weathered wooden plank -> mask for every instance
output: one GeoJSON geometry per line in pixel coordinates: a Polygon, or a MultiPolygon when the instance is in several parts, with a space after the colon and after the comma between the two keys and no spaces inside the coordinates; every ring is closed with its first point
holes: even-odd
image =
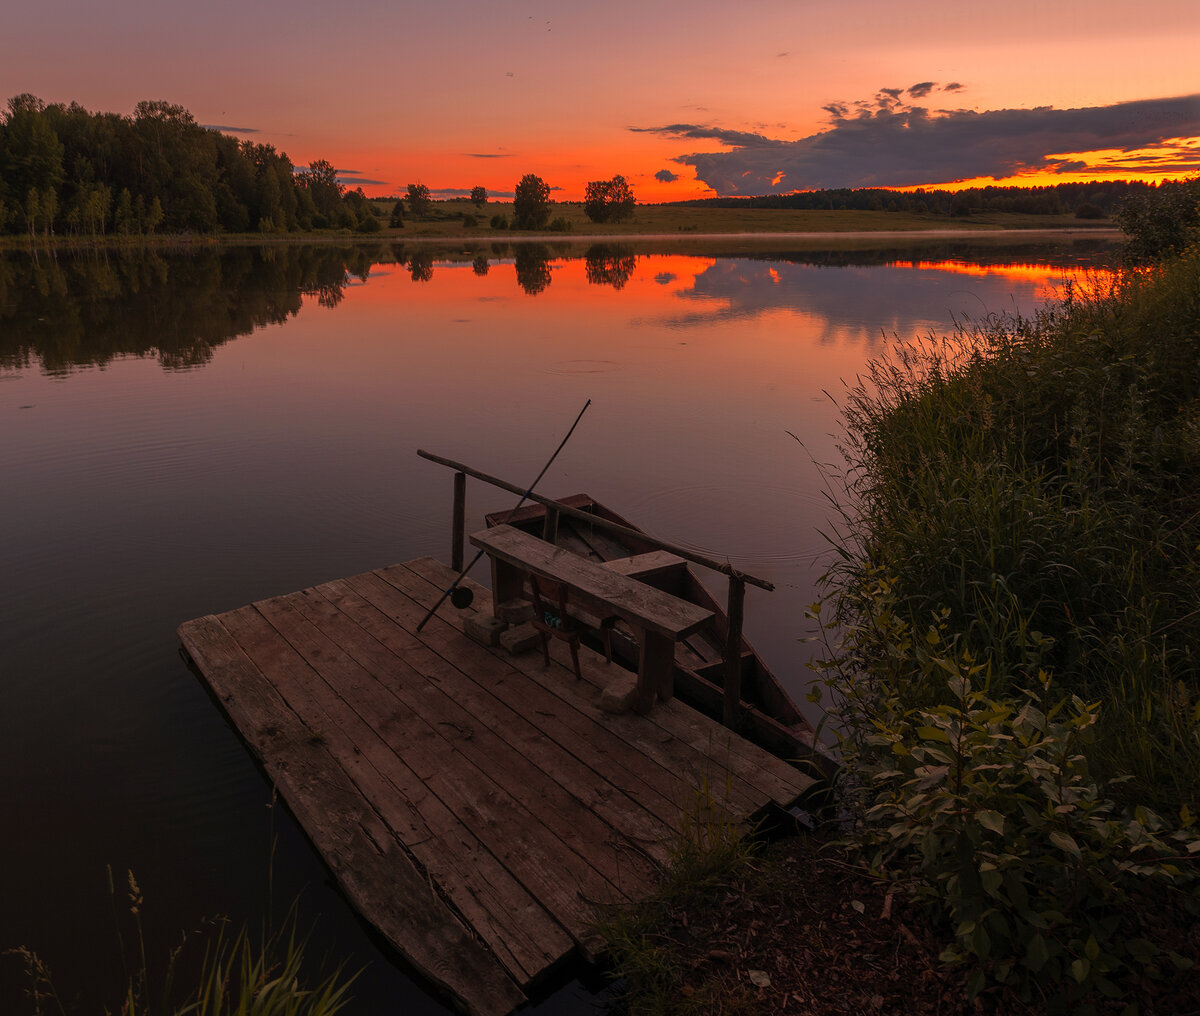
{"type": "MultiPolygon", "coordinates": [[[[563,822],[551,829],[528,807],[459,750],[473,739],[475,732],[428,720],[406,709],[394,709],[377,724],[394,748],[402,745],[405,762],[549,912],[553,913],[576,942],[587,951],[596,952],[591,901],[613,902],[626,898],[590,861],[562,841],[563,822]]],[[[298,611],[293,597],[281,597],[255,604],[258,609],[330,686],[359,701],[366,700],[366,711],[371,711],[371,689],[376,683],[372,675],[344,653],[298,611]]]]}
{"type": "MultiPolygon", "coordinates": [[[[472,645],[462,647],[463,614],[444,607],[421,634],[432,646],[439,636],[459,652],[473,654],[463,662],[481,684],[495,677],[488,664],[503,663],[502,680],[495,689],[516,707],[538,717],[539,728],[553,717],[566,725],[568,736],[560,742],[571,751],[596,751],[596,759],[611,769],[613,779],[645,781],[657,794],[652,799],[626,781],[621,785],[673,829],[678,829],[680,803],[689,800],[703,777],[724,782],[727,771],[719,759],[714,767],[701,751],[662,730],[643,726],[631,717],[614,716],[599,709],[597,687],[602,687],[614,672],[597,654],[580,653],[585,688],[575,681],[568,657],[557,644],[550,648],[555,667],[547,671],[539,655],[500,658],[500,651],[472,645]],[[529,683],[519,684],[513,680],[514,670],[529,683]]],[[[436,583],[445,578],[445,566],[432,558],[425,558],[382,569],[374,573],[422,607],[433,602],[436,583]]],[[[763,793],[739,779],[732,780],[730,804],[741,814],[750,814],[766,802],[763,793]]],[[[469,578],[463,580],[472,591],[482,612],[491,611],[491,593],[469,578]]],[[[376,601],[383,611],[403,622],[389,603],[376,601]]]]}
{"type": "MultiPolygon", "coordinates": [[[[313,728],[313,733],[350,775],[363,797],[379,812],[398,838],[436,879],[448,897],[521,984],[526,984],[570,949],[565,931],[428,789],[410,767],[401,761],[368,725],[357,722],[351,708],[337,691],[330,688],[260,610],[248,607],[223,615],[224,624],[254,662],[269,675],[276,690],[313,728]]],[[[270,609],[271,600],[256,605],[270,609]]]]}
{"type": "MultiPolygon", "coordinates": [[[[540,656],[511,657],[462,639],[462,615],[452,610],[447,618],[437,616],[423,629],[420,638],[430,649],[454,659],[479,687],[501,700],[513,711],[535,719],[538,731],[597,771],[603,772],[611,783],[649,812],[673,825],[681,792],[686,789],[687,761],[692,753],[672,755],[668,764],[648,760],[643,747],[610,729],[610,718],[580,694],[594,694],[594,688],[576,689],[573,673],[561,682],[544,669],[540,656]]],[[[423,616],[430,586],[426,578],[410,570],[408,566],[394,566],[346,581],[388,617],[412,631],[414,619],[423,616]]],[[[607,669],[598,656],[585,652],[580,656],[585,676],[593,669],[607,669]]],[[[490,592],[472,582],[471,589],[485,597],[484,610],[490,610],[490,592]]],[[[565,656],[556,660],[555,672],[570,665],[565,656]]]]}
{"type": "Polygon", "coordinates": [[[698,628],[712,616],[712,612],[620,574],[562,549],[550,545],[511,526],[499,526],[470,535],[471,544],[486,551],[491,557],[523,570],[531,570],[571,586],[572,592],[602,603],[632,624],[674,640],[698,628]]]}
{"type": "MultiPolygon", "coordinates": [[[[512,665],[556,695],[576,701],[576,707],[631,744],[648,758],[670,771],[691,776],[693,788],[702,776],[711,785],[725,785],[728,776],[730,805],[737,813],[749,816],[770,801],[785,798],[790,803],[801,791],[790,792],[793,781],[790,774],[781,783],[777,767],[795,776],[795,782],[806,789],[811,782],[779,760],[750,744],[749,758],[728,749],[729,731],[678,702],[661,704],[646,717],[616,716],[602,712],[596,702],[582,696],[572,677],[565,681],[544,670],[540,659],[513,657],[512,665]],[[643,725],[647,718],[660,729],[654,734],[643,725]]],[[[409,589],[419,602],[430,604],[436,599],[437,582],[445,577],[445,566],[429,557],[376,572],[403,586],[415,572],[425,579],[424,587],[409,589]]],[[[585,679],[601,687],[612,677],[608,666],[588,658],[582,668],[585,679]]],[[[475,602],[481,611],[490,610],[490,592],[470,579],[464,579],[475,595],[475,602]]],[[[458,611],[443,608],[437,616],[461,630],[463,620],[458,611]]],[[[563,668],[570,668],[558,645],[551,647],[552,655],[563,668]]],[[[668,824],[677,824],[679,799],[668,824]]],[[[735,745],[742,739],[731,738],[735,745]]]]}
{"type": "Polygon", "coordinates": [[[252,750],[358,910],[428,978],[467,1011],[482,1016],[503,1016],[524,1001],[524,995],[496,959],[444,904],[377,814],[363,805],[351,781],[238,646],[217,619],[211,616],[185,623],[179,631],[182,642],[252,750]],[[391,892],[379,893],[380,885],[390,886],[391,892]]]}
{"type": "MultiPolygon", "coordinates": [[[[668,743],[677,739],[705,757],[720,756],[711,761],[724,762],[736,777],[757,787],[777,804],[788,806],[814,786],[815,779],[741,737],[733,736],[717,722],[676,701],[666,713],[660,705],[648,717],[668,735],[668,743]]],[[[428,582],[422,594],[424,601],[433,602],[428,589],[446,581],[447,566],[432,558],[422,558],[407,563],[404,571],[419,574],[428,582]]],[[[481,612],[491,611],[490,592],[470,578],[465,578],[475,596],[475,605],[481,612]]],[[[584,677],[602,687],[612,673],[603,663],[583,668],[584,677]]],[[[445,608],[438,614],[461,627],[459,612],[445,608]]],[[[516,659],[513,663],[528,673],[528,660],[516,659]]],[[[640,740],[636,732],[628,735],[632,740],[640,740]]],[[[532,673],[541,673],[540,665],[532,673]]]]}
{"type": "Polygon", "coordinates": [[[677,556],[664,551],[652,551],[645,553],[608,559],[603,562],[604,566],[623,575],[643,581],[664,572],[674,571],[680,568],[686,568],[686,562],[677,556]]]}
{"type": "Polygon", "coordinates": [[[667,858],[662,845],[671,831],[641,799],[654,792],[638,777],[627,773],[611,753],[589,751],[590,741],[580,742],[578,726],[562,722],[555,706],[543,692],[540,699],[530,695],[528,680],[480,647],[473,647],[468,656],[449,648],[444,625],[424,629],[420,640],[371,600],[383,601],[389,611],[402,612],[407,604],[412,604],[406,623],[411,625],[423,618],[424,609],[377,576],[370,574],[323,584],[316,590],[397,656],[402,658],[418,673],[469,712],[473,722],[484,725],[541,770],[559,782],[572,796],[632,842],[634,850],[661,862],[667,858]],[[522,708],[514,709],[499,692],[516,681],[526,687],[507,696],[522,708]],[[453,663],[436,652],[435,646],[454,658],[453,663]],[[526,718],[526,712],[537,717],[537,724],[526,718]]]}
{"type": "MultiPolygon", "coordinates": [[[[628,897],[651,892],[657,879],[653,865],[629,848],[613,850],[614,840],[624,838],[624,827],[639,810],[630,801],[615,810],[594,789],[607,782],[543,737],[539,738],[534,727],[509,710],[501,727],[526,725],[529,729],[519,748],[493,728],[493,713],[504,706],[486,695],[459,671],[444,667],[441,672],[445,680],[436,684],[428,681],[420,693],[407,690],[408,681],[392,682],[398,669],[419,673],[388,646],[395,625],[372,624],[372,618],[359,612],[352,619],[326,598],[324,586],[288,598],[318,630],[367,671],[383,674],[395,697],[445,737],[456,751],[527,808],[538,821],[628,897]]],[[[370,710],[378,696],[364,705],[370,710]]],[[[388,621],[375,611],[375,619],[388,621]]]]}

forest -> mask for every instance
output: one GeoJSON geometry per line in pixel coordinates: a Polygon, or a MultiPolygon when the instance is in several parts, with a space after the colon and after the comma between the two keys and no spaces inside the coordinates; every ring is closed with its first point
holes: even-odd
{"type": "MultiPolygon", "coordinates": [[[[77,103],[51,105],[28,93],[11,97],[0,117],[0,232],[37,238],[199,233],[281,233],[326,229],[373,233],[385,227],[380,214],[360,188],[350,190],[339,182],[336,166],[322,159],[299,168],[271,145],[242,140],[200,124],[185,107],[161,101],[139,101],[132,115],[90,112],[77,103]]],[[[927,189],[905,192],[882,189],[846,189],[672,203],[685,206],[778,209],[868,210],[966,216],[982,211],[1106,218],[1127,202],[1155,191],[1152,185],[1126,181],[1096,181],[1027,188],[993,186],[956,191],[927,189]]],[[[389,226],[403,226],[404,202],[393,197],[389,226]]],[[[421,211],[410,200],[409,215],[421,211]]]]}
{"type": "Polygon", "coordinates": [[[335,167],[321,159],[298,171],[286,155],[270,145],[244,141],[203,126],[182,106],[154,100],[138,103],[132,116],[90,112],[78,104],[48,104],[27,93],[10,98],[0,124],[0,232],[58,235],[248,232],[280,232],[331,227],[357,229],[368,217],[376,230],[380,225],[361,190],[347,192],[338,182],[335,167]]]}
{"type": "Polygon", "coordinates": [[[886,211],[961,216],[988,212],[1052,215],[1072,214],[1085,220],[1110,217],[1128,200],[1155,190],[1154,186],[1140,181],[1106,180],[1028,187],[1006,186],[986,186],[953,191],[933,188],[899,191],[882,188],[830,189],[751,197],[703,199],[679,203],[715,207],[746,207],[766,209],[842,210],[886,211]]]}

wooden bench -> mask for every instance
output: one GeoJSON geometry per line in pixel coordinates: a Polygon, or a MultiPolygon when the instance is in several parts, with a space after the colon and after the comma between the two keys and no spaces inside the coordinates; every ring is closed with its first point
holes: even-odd
{"type": "Polygon", "coordinates": [[[510,526],[502,525],[471,535],[470,543],[488,554],[491,563],[493,602],[498,604],[523,595],[525,576],[532,573],[567,585],[572,599],[601,616],[615,615],[637,630],[641,647],[634,710],[645,713],[656,699],[667,700],[673,695],[675,643],[704,624],[713,612],[664,592],[615,570],[554,546],[510,526]]]}

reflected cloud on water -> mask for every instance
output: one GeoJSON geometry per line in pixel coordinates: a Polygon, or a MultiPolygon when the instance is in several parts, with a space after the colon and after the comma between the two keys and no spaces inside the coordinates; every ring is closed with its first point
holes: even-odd
{"type": "Polygon", "coordinates": [[[155,357],[166,371],[204,367],[222,343],[297,316],[307,301],[330,311],[340,306],[350,289],[387,288],[388,298],[400,305],[407,297],[389,276],[401,272],[433,297],[458,306],[465,298],[502,304],[490,282],[496,271],[512,273],[512,298],[545,296],[557,278],[570,289],[553,291],[570,300],[601,288],[612,295],[604,310],[630,327],[646,324],[680,330],[785,313],[805,318],[805,329],[824,342],[849,339],[872,347],[891,334],[908,337],[951,320],[978,319],[998,310],[1027,313],[1066,279],[1111,258],[1112,241],[1085,239],[1048,245],[980,246],[959,241],[869,250],[694,254],[675,246],[651,253],[620,242],[573,246],[569,242],[475,243],[453,252],[430,246],[379,243],[141,250],[91,250],[34,255],[16,250],[0,256],[0,369],[19,370],[35,366],[49,374],[65,374],[80,367],[103,366],[121,356],[155,357]]]}

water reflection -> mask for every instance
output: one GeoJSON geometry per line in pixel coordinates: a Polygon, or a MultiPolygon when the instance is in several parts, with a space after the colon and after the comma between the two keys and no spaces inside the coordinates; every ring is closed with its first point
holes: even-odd
{"type": "MultiPolygon", "coordinates": [[[[496,243],[452,253],[430,246],[394,244],[200,248],[183,251],[122,251],[67,253],[38,261],[13,251],[0,258],[0,369],[22,369],[37,364],[45,373],[60,374],[82,366],[103,366],[120,356],[155,357],[168,371],[204,366],[221,343],[297,316],[307,299],[329,310],[342,303],[348,286],[364,282],[383,265],[406,269],[413,283],[432,283],[437,267],[466,267],[482,283],[493,269],[502,268],[526,296],[545,295],[557,273],[582,268],[586,284],[621,291],[635,283],[653,283],[661,297],[649,308],[644,294],[636,301],[644,320],[679,328],[786,311],[823,322],[826,337],[850,333],[873,344],[884,334],[909,335],[944,321],[945,313],[968,318],[1023,307],[1053,295],[1064,279],[1104,260],[1109,245],[1094,239],[1048,248],[1029,245],[986,252],[958,242],[928,247],[919,258],[908,248],[785,252],[700,256],[641,252],[626,244],[596,244],[580,249],[565,243],[496,243]]],[[[470,298],[469,290],[455,284],[455,298],[470,298]]]]}
{"type": "Polygon", "coordinates": [[[166,370],[184,369],[208,364],[216,346],[267,325],[281,323],[298,314],[306,296],[327,308],[340,304],[346,284],[355,276],[364,278],[381,253],[364,248],[266,247],[222,249],[209,248],[173,253],[133,250],[66,253],[38,262],[18,254],[0,258],[0,368],[28,367],[35,358],[46,373],[61,373],[80,366],[104,366],[119,356],[155,356],[166,370]]]}
{"type": "MultiPolygon", "coordinates": [[[[94,949],[109,934],[103,867],[132,868],[150,889],[166,942],[203,913],[224,912],[255,925],[261,917],[270,792],[217,709],[175,655],[179,622],[338,577],[449,549],[449,477],[411,453],[425,446],[515,480],[531,480],[587,398],[595,404],[541,486],[547,494],[591,493],[650,531],[771,579],[776,593],[748,592],[747,634],[798,700],[805,689],[804,606],[812,601],[828,505],[814,464],[835,458],[837,412],[826,395],[861,368],[882,329],[908,335],[918,323],[946,329],[957,305],[1031,311],[1046,286],[1095,257],[1095,247],[969,251],[943,242],[902,249],[760,252],[491,242],[453,249],[391,244],[63,254],[40,266],[18,251],[0,259],[0,528],[21,538],[0,542],[0,661],[0,772],[0,812],[14,831],[0,848],[0,865],[23,874],[4,898],[11,945],[43,947],[54,970],[81,969],[81,985],[119,962],[94,949]]],[[[372,964],[358,984],[359,1012],[445,1013],[367,940],[295,826],[283,815],[274,879],[284,900],[310,885],[309,915],[320,915],[318,951],[372,964]]],[[[512,500],[471,484],[467,527],[512,500]]],[[[0,975],[0,1011],[17,1011],[16,986],[0,975]]],[[[541,1011],[558,1016],[593,1011],[557,998],[541,1011]]]]}

